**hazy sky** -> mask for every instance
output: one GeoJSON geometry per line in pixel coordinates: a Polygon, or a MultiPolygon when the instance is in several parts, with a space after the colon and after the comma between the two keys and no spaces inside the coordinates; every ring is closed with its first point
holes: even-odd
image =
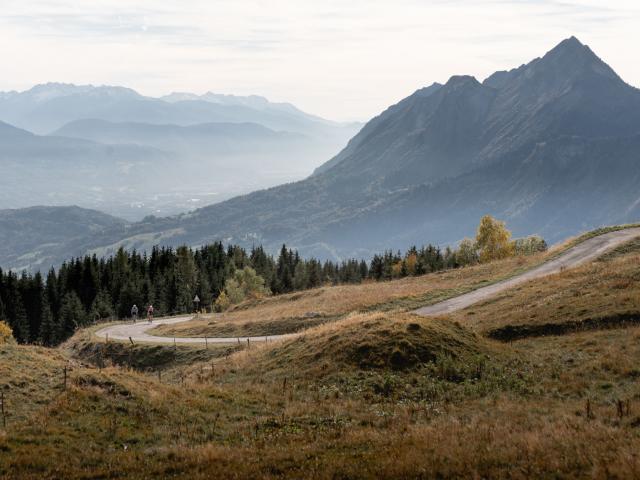
{"type": "Polygon", "coordinates": [[[589,45],[629,83],[640,87],[640,62],[636,46],[640,45],[640,1],[631,0],[268,0],[2,0],[0,23],[1,90],[24,89],[45,81],[125,85],[152,96],[177,91],[260,94],[274,101],[290,101],[305,110],[333,119],[367,119],[421,87],[463,72],[482,79],[493,71],[514,67],[546,52],[563,38],[574,35],[589,45]]]}

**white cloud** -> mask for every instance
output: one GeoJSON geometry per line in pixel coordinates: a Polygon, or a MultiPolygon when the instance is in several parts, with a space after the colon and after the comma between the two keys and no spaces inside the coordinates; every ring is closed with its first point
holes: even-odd
{"type": "Polygon", "coordinates": [[[588,44],[629,82],[640,86],[640,67],[634,50],[640,39],[638,28],[640,9],[636,1],[554,0],[350,0],[269,0],[83,0],[5,0],[0,18],[0,54],[4,61],[0,89],[23,89],[44,81],[125,85],[154,96],[175,90],[201,92],[208,91],[242,94],[257,93],[279,101],[290,101],[305,109],[335,119],[365,119],[422,86],[461,72],[483,77],[495,70],[513,67],[542,54],[566,36],[575,35],[588,44]]]}

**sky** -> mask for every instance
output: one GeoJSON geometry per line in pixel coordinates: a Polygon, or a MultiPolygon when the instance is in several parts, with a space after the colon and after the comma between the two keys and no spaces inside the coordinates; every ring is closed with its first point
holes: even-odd
{"type": "Polygon", "coordinates": [[[366,120],[420,88],[456,74],[471,74],[481,80],[494,71],[513,68],[543,54],[563,39],[574,35],[587,44],[631,85],[640,86],[640,63],[637,52],[640,41],[640,1],[631,0],[211,0],[2,0],[0,23],[1,90],[25,90],[38,83],[53,81],[83,84],[128,86],[146,95],[159,96],[175,91],[228,93],[237,95],[260,94],[273,101],[289,101],[304,110],[333,120],[366,120]]]}

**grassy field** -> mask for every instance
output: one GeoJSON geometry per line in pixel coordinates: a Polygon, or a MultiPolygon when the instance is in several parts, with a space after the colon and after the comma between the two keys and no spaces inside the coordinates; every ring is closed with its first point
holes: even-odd
{"type": "Polygon", "coordinates": [[[0,427],[0,478],[319,478],[640,478],[640,325],[640,242],[633,242],[591,264],[528,283],[487,302],[443,318],[422,318],[406,313],[405,302],[430,290],[464,289],[523,267],[515,261],[383,284],[329,288],[247,306],[230,314],[253,325],[318,311],[334,319],[312,327],[296,338],[233,351],[186,348],[169,353],[172,347],[116,345],[103,369],[95,364],[97,346],[90,332],[81,332],[61,350],[52,351],[33,347],[0,346],[0,386],[7,396],[8,427],[0,427]],[[356,299],[341,299],[346,288],[359,292],[356,299]],[[61,381],[64,365],[69,367],[67,389],[61,381]],[[334,300],[323,311],[317,297],[334,300]],[[149,362],[164,373],[148,372],[149,362]],[[132,361],[114,361],[131,355],[132,361]]]}

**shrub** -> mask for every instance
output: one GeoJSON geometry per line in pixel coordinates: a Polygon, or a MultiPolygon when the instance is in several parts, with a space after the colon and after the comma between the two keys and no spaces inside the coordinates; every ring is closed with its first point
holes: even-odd
{"type": "Polygon", "coordinates": [[[539,236],[536,235],[517,239],[514,242],[514,250],[516,255],[531,255],[539,252],[543,252],[547,250],[547,244],[545,240],[539,236]]]}
{"type": "Polygon", "coordinates": [[[227,310],[229,307],[231,303],[225,291],[222,291],[216,300],[214,304],[214,307],[217,312],[221,312],[227,310]]]}
{"type": "Polygon", "coordinates": [[[465,238],[460,243],[455,253],[456,258],[456,262],[461,266],[472,265],[478,263],[479,260],[478,249],[476,244],[473,239],[465,238]]]}
{"type": "Polygon", "coordinates": [[[0,345],[14,342],[13,333],[11,328],[5,321],[0,321],[0,345]]]}
{"type": "Polygon", "coordinates": [[[257,274],[255,270],[248,266],[235,272],[233,278],[228,279],[225,284],[225,290],[228,301],[232,304],[238,304],[248,298],[260,298],[271,294],[270,290],[265,287],[265,282],[263,278],[257,274]]]}

